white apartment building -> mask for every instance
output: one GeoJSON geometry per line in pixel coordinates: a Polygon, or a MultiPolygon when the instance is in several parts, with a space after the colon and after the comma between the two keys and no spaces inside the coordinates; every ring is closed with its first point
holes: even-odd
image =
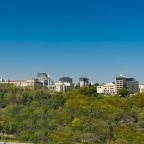
{"type": "Polygon", "coordinates": [[[97,93],[102,94],[115,95],[116,93],[116,85],[113,83],[107,83],[109,84],[100,85],[102,86],[97,86],[97,93]]]}
{"type": "Polygon", "coordinates": [[[109,83],[105,85],[104,84],[104,89],[105,93],[112,95],[115,95],[116,93],[116,85],[113,83],[109,83]]]}
{"type": "Polygon", "coordinates": [[[102,94],[104,94],[104,85],[100,85],[102,86],[97,86],[97,93],[102,94]]]}
{"type": "Polygon", "coordinates": [[[55,91],[60,92],[61,92],[65,91],[65,87],[63,83],[62,82],[58,82],[56,83],[55,84],[55,91]]]}

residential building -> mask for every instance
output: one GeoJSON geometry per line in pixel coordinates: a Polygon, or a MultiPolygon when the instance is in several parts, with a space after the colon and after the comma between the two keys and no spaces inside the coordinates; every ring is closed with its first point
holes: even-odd
{"type": "Polygon", "coordinates": [[[55,84],[55,91],[60,92],[66,91],[65,90],[65,88],[63,83],[62,82],[58,82],[56,83],[55,84]]]}
{"type": "Polygon", "coordinates": [[[5,84],[13,84],[18,87],[42,87],[43,86],[41,82],[40,83],[38,79],[21,80],[14,80],[10,81],[12,80],[6,80],[2,79],[1,78],[0,83],[5,84]]]}
{"type": "Polygon", "coordinates": [[[97,86],[97,93],[100,94],[104,94],[104,85],[99,85],[101,86],[97,86]]]}
{"type": "Polygon", "coordinates": [[[105,85],[104,86],[104,90],[105,94],[111,95],[115,95],[116,93],[116,85],[113,83],[109,83],[105,85]]]}
{"type": "Polygon", "coordinates": [[[120,89],[126,88],[126,78],[121,75],[117,77],[116,78],[116,91],[118,91],[120,89]]]}
{"type": "Polygon", "coordinates": [[[111,95],[115,95],[116,93],[116,85],[113,83],[107,83],[109,84],[100,85],[102,86],[97,86],[97,93],[102,94],[111,95]]]}

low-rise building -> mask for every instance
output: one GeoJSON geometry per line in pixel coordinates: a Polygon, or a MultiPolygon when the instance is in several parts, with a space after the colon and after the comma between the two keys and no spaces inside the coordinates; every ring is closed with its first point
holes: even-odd
{"type": "Polygon", "coordinates": [[[99,85],[101,86],[97,86],[97,93],[100,94],[104,94],[104,85],[99,85]]]}
{"type": "Polygon", "coordinates": [[[109,84],[104,84],[100,86],[97,86],[97,93],[101,94],[114,95],[116,94],[116,85],[113,83],[107,83],[109,84]]]}
{"type": "Polygon", "coordinates": [[[43,85],[41,82],[40,83],[38,79],[34,79],[22,80],[5,80],[1,79],[0,82],[2,84],[12,84],[18,87],[42,87],[43,85]]]}
{"type": "Polygon", "coordinates": [[[55,83],[55,91],[60,92],[65,92],[65,87],[63,83],[62,82],[59,82],[55,83]]]}
{"type": "Polygon", "coordinates": [[[116,94],[116,85],[113,83],[109,83],[105,85],[104,86],[104,90],[105,94],[114,95],[116,94]]]}
{"type": "Polygon", "coordinates": [[[43,83],[39,82],[39,80],[37,79],[30,79],[28,80],[22,80],[10,81],[9,83],[13,84],[19,87],[43,87],[43,83]]]}

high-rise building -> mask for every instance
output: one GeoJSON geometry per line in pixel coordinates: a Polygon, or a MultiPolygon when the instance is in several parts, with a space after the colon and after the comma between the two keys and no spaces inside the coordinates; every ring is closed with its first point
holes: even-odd
{"type": "Polygon", "coordinates": [[[64,92],[69,89],[74,87],[73,81],[72,78],[68,77],[63,77],[59,79],[59,82],[55,83],[55,90],[58,92],[64,92]]]}
{"type": "Polygon", "coordinates": [[[127,89],[130,94],[133,94],[139,92],[139,82],[137,81],[133,78],[126,78],[126,83],[127,89]]]}
{"type": "Polygon", "coordinates": [[[89,84],[89,79],[85,77],[81,77],[79,80],[80,87],[88,86],[89,84]]]}
{"type": "Polygon", "coordinates": [[[117,77],[116,78],[116,91],[118,91],[120,89],[126,88],[126,78],[121,75],[117,77]]]}
{"type": "Polygon", "coordinates": [[[117,93],[119,89],[125,89],[123,88],[127,89],[130,94],[132,94],[138,92],[139,92],[139,82],[134,79],[135,78],[130,78],[124,77],[121,75],[117,77],[116,78],[116,91],[117,93]]]}
{"type": "Polygon", "coordinates": [[[37,76],[40,82],[43,83],[43,87],[48,87],[49,89],[52,83],[50,76],[46,73],[38,73],[37,76]]]}

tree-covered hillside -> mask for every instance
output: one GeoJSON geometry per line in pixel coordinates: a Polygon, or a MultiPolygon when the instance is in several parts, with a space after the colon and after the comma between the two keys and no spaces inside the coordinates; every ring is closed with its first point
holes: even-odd
{"type": "Polygon", "coordinates": [[[81,89],[77,88],[69,91],[64,94],[60,93],[52,93],[45,89],[27,89],[17,88],[12,85],[0,85],[0,127],[1,139],[6,140],[13,139],[19,141],[26,142],[30,142],[38,144],[144,144],[144,94],[138,94],[130,97],[124,98],[116,96],[114,97],[107,97],[98,95],[94,87],[89,87],[81,89]]]}

